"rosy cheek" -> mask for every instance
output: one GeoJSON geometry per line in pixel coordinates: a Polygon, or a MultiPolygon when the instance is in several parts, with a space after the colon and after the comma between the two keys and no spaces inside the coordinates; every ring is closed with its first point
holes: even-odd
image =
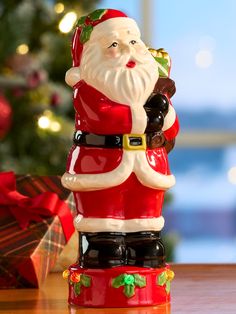
{"type": "Polygon", "coordinates": [[[137,53],[141,54],[145,54],[147,49],[145,48],[147,47],[137,46],[136,45],[135,49],[137,53]]]}
{"type": "Polygon", "coordinates": [[[117,58],[119,55],[119,51],[116,49],[108,49],[106,53],[106,56],[112,58],[117,58]]]}

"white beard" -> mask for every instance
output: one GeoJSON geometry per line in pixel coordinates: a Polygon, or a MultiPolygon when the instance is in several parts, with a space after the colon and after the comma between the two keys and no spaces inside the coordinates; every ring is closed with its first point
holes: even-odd
{"type": "Polygon", "coordinates": [[[80,66],[80,70],[81,78],[88,84],[95,88],[106,96],[111,100],[128,105],[132,107],[143,106],[153,90],[158,78],[158,67],[156,61],[148,51],[145,51],[145,53],[125,54],[116,59],[105,58],[102,54],[100,47],[96,44],[88,43],[90,44],[84,46],[83,55],[80,66]],[[136,62],[136,66],[132,69],[125,66],[130,59],[136,62]]]}

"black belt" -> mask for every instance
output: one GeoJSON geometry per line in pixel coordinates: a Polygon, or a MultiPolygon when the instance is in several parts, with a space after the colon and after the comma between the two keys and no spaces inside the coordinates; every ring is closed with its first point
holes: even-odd
{"type": "Polygon", "coordinates": [[[127,150],[144,150],[147,148],[155,148],[163,146],[165,141],[164,136],[162,131],[158,132],[149,133],[143,134],[131,134],[109,135],[100,135],[86,132],[76,131],[74,134],[74,141],[75,145],[82,146],[94,147],[107,148],[123,148],[127,150]]]}

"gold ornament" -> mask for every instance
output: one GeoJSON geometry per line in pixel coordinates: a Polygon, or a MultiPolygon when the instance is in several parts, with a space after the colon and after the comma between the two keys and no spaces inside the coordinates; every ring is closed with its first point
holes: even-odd
{"type": "Polygon", "coordinates": [[[164,50],[164,48],[155,49],[151,48],[147,49],[149,50],[154,58],[160,58],[164,59],[168,61],[168,66],[170,66],[171,62],[169,54],[164,50]]]}
{"type": "Polygon", "coordinates": [[[67,269],[65,270],[64,270],[62,275],[63,279],[67,279],[69,277],[70,273],[71,272],[67,269]]]}
{"type": "Polygon", "coordinates": [[[175,275],[173,271],[172,270],[168,270],[166,271],[167,279],[168,281],[172,281],[173,280],[175,275]]]}

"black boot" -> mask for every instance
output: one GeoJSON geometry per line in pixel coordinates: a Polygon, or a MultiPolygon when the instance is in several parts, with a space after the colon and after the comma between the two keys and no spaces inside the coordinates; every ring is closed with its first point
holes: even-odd
{"type": "Polygon", "coordinates": [[[82,240],[84,236],[88,243],[87,249],[84,253],[80,254],[79,262],[82,267],[87,268],[108,268],[117,266],[121,266],[125,264],[125,250],[124,235],[121,233],[98,232],[100,233],[82,233],[82,240]]]}
{"type": "Polygon", "coordinates": [[[133,266],[144,267],[148,267],[157,268],[165,266],[165,249],[160,237],[160,232],[136,232],[134,233],[127,233],[125,239],[126,246],[127,252],[127,265],[133,266]]]}

